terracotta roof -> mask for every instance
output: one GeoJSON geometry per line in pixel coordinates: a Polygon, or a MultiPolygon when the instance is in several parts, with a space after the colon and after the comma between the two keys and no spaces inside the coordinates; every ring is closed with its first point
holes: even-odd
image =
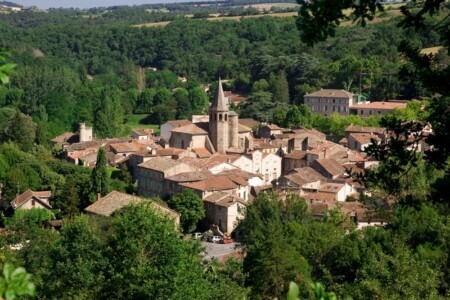
{"type": "Polygon", "coordinates": [[[326,179],[325,177],[311,167],[307,167],[303,168],[299,168],[294,170],[294,171],[284,177],[291,181],[301,186],[302,185],[309,183],[318,181],[322,181],[326,179]]]}
{"type": "Polygon", "coordinates": [[[11,206],[15,209],[19,208],[21,206],[32,198],[36,200],[44,206],[50,209],[53,208],[42,199],[47,199],[51,197],[51,191],[33,191],[29,189],[17,196],[14,200],[10,202],[11,206]]]}
{"type": "Polygon", "coordinates": [[[180,127],[175,128],[170,132],[183,133],[193,135],[207,135],[208,133],[208,132],[197,125],[200,123],[193,123],[195,124],[191,124],[180,127]]]}
{"type": "Polygon", "coordinates": [[[173,148],[167,148],[165,149],[159,149],[155,151],[157,156],[170,156],[182,153],[184,150],[185,149],[173,148]]]}
{"type": "Polygon", "coordinates": [[[326,203],[328,202],[332,204],[332,203],[336,202],[335,197],[335,195],[331,193],[318,192],[316,193],[312,193],[301,196],[307,200],[320,201],[324,201],[324,203],[326,203]]]}
{"type": "Polygon", "coordinates": [[[259,125],[260,123],[260,122],[255,120],[251,118],[245,118],[243,119],[239,119],[239,124],[249,128],[254,128],[254,127],[259,125]]]}
{"type": "Polygon", "coordinates": [[[233,205],[234,204],[239,203],[245,205],[247,205],[244,199],[234,196],[228,193],[222,192],[215,192],[208,196],[203,199],[204,201],[212,203],[224,207],[229,207],[233,205]]]}
{"type": "Polygon", "coordinates": [[[325,134],[315,129],[312,129],[303,128],[299,129],[294,129],[293,132],[295,135],[308,134],[313,135],[317,137],[325,140],[326,136],[325,134]]]}
{"type": "Polygon", "coordinates": [[[230,176],[234,176],[238,177],[243,178],[246,180],[256,177],[262,178],[263,175],[259,174],[257,174],[245,171],[246,170],[237,169],[233,169],[231,170],[227,170],[221,171],[218,175],[230,176]]]}
{"type": "Polygon", "coordinates": [[[204,171],[186,172],[185,172],[170,176],[165,179],[177,182],[189,182],[200,181],[206,179],[210,177],[213,177],[213,174],[209,171],[208,170],[204,171]]]}
{"type": "Polygon", "coordinates": [[[265,127],[270,129],[271,130],[279,130],[283,129],[278,126],[279,125],[273,124],[268,124],[260,128],[265,128],[265,127]]]}
{"type": "Polygon", "coordinates": [[[196,154],[198,158],[206,158],[211,157],[212,154],[205,148],[196,148],[192,149],[196,154]]]}
{"type": "Polygon", "coordinates": [[[344,98],[348,99],[353,97],[354,94],[350,92],[344,90],[332,89],[321,89],[321,90],[308,94],[307,94],[303,97],[320,97],[339,98],[344,98]]]}
{"type": "Polygon", "coordinates": [[[89,149],[87,148],[93,149],[97,149],[101,147],[103,143],[102,141],[88,141],[86,142],[75,143],[65,148],[68,152],[70,152],[84,150],[89,149]]]}
{"type": "Polygon", "coordinates": [[[179,213],[169,208],[150,200],[145,199],[140,197],[123,193],[116,191],[112,191],[107,195],[101,198],[83,210],[89,213],[106,216],[110,216],[112,214],[116,211],[128,205],[140,203],[144,201],[148,201],[155,210],[155,211],[169,214],[171,216],[175,219],[180,217],[179,213]]]}
{"type": "Polygon", "coordinates": [[[71,132],[66,132],[58,136],[51,140],[52,142],[57,143],[68,143],[70,144],[79,142],[79,135],[71,132]]]}
{"type": "Polygon", "coordinates": [[[238,132],[241,133],[247,132],[251,132],[253,130],[249,127],[245,126],[241,124],[239,124],[238,127],[238,132]]]}
{"type": "Polygon", "coordinates": [[[297,150],[293,150],[292,152],[285,155],[284,158],[295,159],[302,159],[306,157],[307,152],[305,151],[297,150]]]}
{"type": "Polygon", "coordinates": [[[407,103],[391,102],[379,101],[381,102],[373,102],[365,104],[355,104],[350,107],[350,109],[364,109],[385,110],[392,110],[398,108],[398,109],[402,109],[407,107],[407,103]]]}
{"type": "Polygon", "coordinates": [[[334,143],[330,141],[324,141],[326,142],[321,142],[317,143],[317,147],[309,151],[308,153],[315,154],[319,154],[323,152],[328,149],[330,149],[337,146],[337,147],[342,148],[343,148],[341,145],[334,143]]]}
{"type": "Polygon", "coordinates": [[[338,193],[344,186],[344,184],[338,183],[325,183],[321,185],[319,189],[319,192],[332,193],[338,193]]]}
{"type": "Polygon", "coordinates": [[[174,167],[176,167],[184,164],[178,160],[170,159],[172,158],[160,157],[156,157],[149,159],[149,160],[138,165],[139,167],[153,170],[157,171],[164,172],[174,167]]]}
{"type": "Polygon", "coordinates": [[[177,160],[179,161],[197,168],[205,170],[209,169],[222,163],[232,162],[241,156],[239,155],[224,154],[218,153],[214,153],[214,154],[207,158],[200,159],[202,158],[183,157],[177,160]]]}
{"type": "Polygon", "coordinates": [[[188,120],[170,120],[166,122],[176,128],[179,127],[180,127],[191,124],[192,122],[188,120]]]}
{"type": "Polygon", "coordinates": [[[313,162],[313,166],[316,164],[320,165],[323,169],[324,169],[331,175],[336,176],[341,174],[345,171],[344,170],[343,166],[336,160],[332,158],[326,158],[322,159],[318,159],[313,162]]]}
{"type": "Polygon", "coordinates": [[[228,176],[217,176],[209,178],[208,178],[204,180],[190,183],[181,183],[180,185],[193,189],[203,191],[217,191],[234,189],[238,187],[238,185],[227,177],[228,176]]]}
{"type": "Polygon", "coordinates": [[[369,134],[363,133],[352,133],[348,136],[351,137],[358,142],[363,145],[366,144],[371,143],[371,139],[373,139],[376,141],[380,141],[381,139],[376,135],[369,134]]]}
{"type": "Polygon", "coordinates": [[[138,128],[134,128],[133,130],[132,128],[132,132],[139,136],[146,136],[153,135],[153,129],[138,128]]]}
{"type": "Polygon", "coordinates": [[[110,146],[114,152],[118,153],[131,152],[135,152],[139,151],[142,147],[134,143],[130,142],[125,142],[127,143],[122,143],[110,144],[110,146]]]}

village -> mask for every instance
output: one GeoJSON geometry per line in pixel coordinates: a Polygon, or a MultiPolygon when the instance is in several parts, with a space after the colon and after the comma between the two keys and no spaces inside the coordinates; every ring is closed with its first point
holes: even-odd
{"type": "MultiPolygon", "coordinates": [[[[246,208],[258,194],[273,191],[282,199],[294,194],[304,198],[312,215],[320,220],[330,209],[337,209],[352,219],[357,228],[384,225],[383,219],[371,213],[365,205],[358,201],[360,197],[370,195],[356,176],[376,168],[379,162],[372,159],[363,151],[372,143],[382,144],[388,142],[389,134],[385,128],[350,126],[345,130],[345,136],[336,142],[327,139],[326,135],[314,129],[298,128],[282,128],[273,124],[265,124],[252,119],[240,119],[235,112],[229,110],[230,99],[226,95],[220,82],[208,115],[194,115],[191,120],[172,120],[160,125],[160,135],[156,136],[152,129],[133,129],[131,137],[100,140],[94,139],[93,128],[81,123],[77,134],[69,132],[52,139],[53,146],[60,150],[60,158],[74,164],[92,168],[96,165],[97,154],[100,148],[105,149],[109,166],[119,168],[125,164],[137,186],[137,196],[114,191],[103,197],[99,196],[96,202],[85,208],[85,213],[108,216],[120,208],[129,204],[156,197],[164,200],[187,189],[194,191],[203,201],[208,228],[202,228],[221,238],[238,236],[237,225],[244,216],[246,208]]],[[[341,90],[322,90],[305,96],[305,101],[313,111],[325,113],[331,111],[347,114],[353,109],[362,115],[385,114],[394,109],[407,107],[405,103],[392,102],[352,104],[357,95],[341,90]]],[[[32,191],[28,190],[11,202],[13,209],[43,208],[51,209],[51,191],[32,191]]],[[[155,208],[169,214],[179,223],[180,214],[155,202],[155,208]]]]}

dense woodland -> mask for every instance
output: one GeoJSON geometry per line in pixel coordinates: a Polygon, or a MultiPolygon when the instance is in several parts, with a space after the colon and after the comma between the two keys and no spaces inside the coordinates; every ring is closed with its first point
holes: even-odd
{"type": "MultiPolygon", "coordinates": [[[[450,297],[450,241],[448,149],[448,86],[445,80],[449,64],[448,45],[438,26],[427,27],[444,20],[449,8],[447,3],[442,13],[426,18],[426,27],[406,28],[397,27],[400,18],[363,26],[334,27],[334,34],[313,43],[300,37],[302,19],[265,17],[236,20],[213,21],[186,18],[179,12],[146,11],[138,7],[83,11],[58,9],[45,12],[29,11],[0,15],[0,48],[10,49],[0,54],[0,64],[14,62],[15,67],[0,87],[0,180],[3,184],[2,199],[4,210],[17,193],[27,189],[52,190],[55,210],[50,214],[33,211],[3,217],[2,222],[13,234],[0,239],[0,263],[10,262],[17,266],[24,266],[33,276],[38,299],[243,299],[285,299],[290,280],[298,282],[302,299],[315,298],[310,282],[320,282],[340,298],[367,299],[444,299],[450,297]],[[181,119],[205,112],[210,102],[204,87],[219,78],[230,79],[226,88],[248,96],[248,101],[233,108],[241,115],[290,127],[313,127],[330,134],[341,134],[348,124],[389,126],[399,138],[383,149],[373,148],[367,151],[383,162],[378,169],[363,179],[373,196],[360,199],[389,222],[386,227],[356,230],[347,216],[332,211],[320,222],[307,213],[305,201],[294,197],[282,202],[273,194],[262,194],[247,208],[245,221],[240,226],[242,248],[247,254],[243,261],[229,260],[226,264],[202,262],[200,244],[179,238],[170,221],[152,214],[146,205],[129,207],[107,220],[82,217],[81,210],[94,201],[98,192],[104,194],[113,189],[132,193],[134,189],[128,170],[107,170],[102,162],[105,153],[99,152],[98,165],[92,170],[58,160],[49,145],[51,137],[75,129],[80,121],[90,124],[99,138],[127,135],[127,116],[143,113],[148,124],[160,124],[170,119],[181,119]],[[302,95],[320,88],[339,88],[364,93],[371,101],[393,99],[417,99],[422,101],[409,103],[407,110],[397,111],[385,118],[360,119],[354,116],[344,118],[337,115],[326,118],[313,115],[302,103],[302,95]],[[404,150],[405,140],[401,138],[406,120],[430,121],[436,134],[428,141],[436,146],[434,153],[421,154],[404,150]],[[405,40],[416,49],[444,45],[430,60],[420,60],[402,44],[405,40]],[[42,221],[57,217],[65,220],[62,232],[55,232],[40,227],[42,221]],[[168,25],[159,27],[136,27],[132,24],[172,20],[168,25]],[[11,250],[8,245],[23,244],[22,251],[11,250]],[[395,204],[387,208],[386,199],[395,199],[395,204]],[[426,66],[436,75],[426,77],[426,66]],[[180,75],[189,79],[184,83],[179,80],[180,75]]],[[[182,200],[175,198],[167,202],[182,211],[182,200]]],[[[185,231],[195,230],[191,220],[182,220],[185,231]]]]}

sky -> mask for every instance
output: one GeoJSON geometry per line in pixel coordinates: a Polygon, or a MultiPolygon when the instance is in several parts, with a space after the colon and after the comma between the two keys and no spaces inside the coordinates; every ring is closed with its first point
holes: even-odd
{"type": "MultiPolygon", "coordinates": [[[[53,8],[57,8],[61,7],[66,8],[84,8],[101,7],[105,7],[119,5],[137,5],[148,4],[163,3],[186,2],[191,2],[194,0],[128,0],[130,1],[124,0],[69,0],[9,0],[12,2],[25,6],[36,6],[41,9],[53,8]]],[[[200,2],[203,0],[195,0],[195,2],[200,2]]]]}

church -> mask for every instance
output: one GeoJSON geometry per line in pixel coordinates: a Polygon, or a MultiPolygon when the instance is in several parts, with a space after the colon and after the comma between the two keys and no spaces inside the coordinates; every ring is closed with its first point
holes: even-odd
{"type": "Polygon", "coordinates": [[[220,78],[219,77],[218,87],[213,101],[209,109],[209,122],[194,122],[190,124],[182,126],[172,129],[169,141],[169,146],[175,148],[187,149],[195,152],[207,149],[208,153],[244,153],[253,148],[253,142],[252,129],[239,123],[239,118],[237,113],[229,110],[230,100],[225,96],[220,78]]]}

